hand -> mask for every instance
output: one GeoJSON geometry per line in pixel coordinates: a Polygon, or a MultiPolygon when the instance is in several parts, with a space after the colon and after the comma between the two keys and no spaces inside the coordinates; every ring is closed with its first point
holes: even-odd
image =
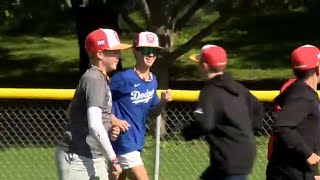
{"type": "Polygon", "coordinates": [[[171,90],[172,89],[169,89],[164,92],[161,92],[161,100],[166,101],[164,102],[168,102],[172,101],[171,90]]]}
{"type": "Polygon", "coordinates": [[[119,136],[120,132],[120,128],[116,125],[112,125],[110,131],[110,137],[111,141],[113,141],[117,140],[117,139],[119,136]]]}
{"type": "Polygon", "coordinates": [[[310,165],[314,165],[318,163],[320,160],[320,158],[317,154],[313,153],[312,154],[307,160],[307,161],[310,165]]]}
{"type": "Polygon", "coordinates": [[[129,128],[130,127],[131,127],[127,121],[118,119],[119,118],[114,118],[112,124],[113,125],[117,126],[119,127],[121,132],[126,132],[129,128]]]}
{"type": "Polygon", "coordinates": [[[315,180],[320,180],[320,176],[314,176],[315,180]]]}
{"type": "Polygon", "coordinates": [[[118,179],[118,178],[122,172],[122,170],[120,166],[120,164],[113,164],[112,166],[112,170],[111,175],[112,179],[118,179]]]}

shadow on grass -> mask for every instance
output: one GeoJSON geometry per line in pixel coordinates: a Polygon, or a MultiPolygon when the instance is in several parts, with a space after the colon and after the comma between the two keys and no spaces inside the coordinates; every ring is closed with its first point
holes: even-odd
{"type": "Polygon", "coordinates": [[[57,60],[49,56],[38,55],[28,56],[27,59],[18,59],[10,55],[10,49],[0,48],[0,87],[5,88],[11,87],[12,88],[75,88],[78,81],[78,70],[74,68],[77,67],[78,61],[57,62],[57,60]]]}

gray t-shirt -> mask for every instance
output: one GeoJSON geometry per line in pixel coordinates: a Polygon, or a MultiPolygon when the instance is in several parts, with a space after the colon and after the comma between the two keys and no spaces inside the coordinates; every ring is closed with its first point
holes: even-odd
{"type": "Polygon", "coordinates": [[[89,133],[88,127],[87,110],[90,107],[100,107],[102,110],[102,121],[105,129],[108,131],[110,127],[111,121],[111,104],[112,106],[111,92],[108,85],[104,75],[95,67],[90,67],[81,78],[75,92],[75,94],[68,109],[68,114],[69,120],[66,128],[65,133],[62,139],[57,145],[61,147],[67,152],[73,153],[90,158],[96,158],[103,157],[100,150],[102,147],[89,133]]]}

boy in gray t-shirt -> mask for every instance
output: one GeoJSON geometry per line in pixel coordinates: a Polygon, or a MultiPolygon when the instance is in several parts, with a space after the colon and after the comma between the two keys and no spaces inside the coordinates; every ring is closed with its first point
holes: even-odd
{"type": "Polygon", "coordinates": [[[91,66],[84,74],[80,80],[71,103],[68,109],[68,116],[69,120],[62,140],[58,143],[56,155],[56,162],[58,174],[60,180],[67,180],[71,179],[82,180],[97,179],[104,180],[108,179],[108,174],[105,162],[105,158],[112,161],[113,175],[117,176],[122,172],[117,158],[111,145],[108,133],[111,123],[111,108],[112,104],[111,93],[108,84],[108,79],[107,72],[115,70],[121,54],[119,50],[128,49],[131,45],[121,44],[117,34],[114,30],[108,29],[99,29],[90,33],[87,37],[85,43],[86,49],[91,62],[91,66]]]}

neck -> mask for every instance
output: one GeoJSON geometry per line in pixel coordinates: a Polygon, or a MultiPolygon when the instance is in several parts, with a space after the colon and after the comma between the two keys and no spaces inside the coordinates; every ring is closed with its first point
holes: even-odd
{"type": "Polygon", "coordinates": [[[315,75],[312,76],[308,78],[309,79],[304,80],[306,84],[316,91],[317,89],[317,82],[318,84],[317,80],[317,76],[315,75]]]}
{"type": "Polygon", "coordinates": [[[137,65],[135,66],[136,70],[136,72],[137,70],[139,74],[149,74],[150,70],[150,68],[149,67],[145,67],[137,65]]]}
{"type": "Polygon", "coordinates": [[[224,72],[220,72],[218,73],[208,73],[207,75],[207,79],[211,79],[219,75],[222,75],[223,73],[224,72]]]}
{"type": "Polygon", "coordinates": [[[91,62],[91,65],[95,66],[105,75],[107,75],[107,71],[108,72],[106,68],[102,66],[103,65],[99,62],[101,61],[93,61],[95,62],[91,62]]]}

